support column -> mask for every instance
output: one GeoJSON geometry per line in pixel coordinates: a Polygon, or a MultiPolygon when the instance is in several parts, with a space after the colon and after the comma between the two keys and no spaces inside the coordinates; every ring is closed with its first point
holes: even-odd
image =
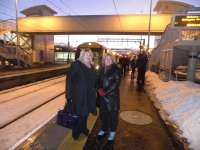
{"type": "Polygon", "coordinates": [[[187,80],[191,81],[195,81],[196,66],[197,64],[198,53],[196,49],[195,48],[194,46],[192,52],[190,52],[189,56],[188,67],[187,76],[187,80]]]}

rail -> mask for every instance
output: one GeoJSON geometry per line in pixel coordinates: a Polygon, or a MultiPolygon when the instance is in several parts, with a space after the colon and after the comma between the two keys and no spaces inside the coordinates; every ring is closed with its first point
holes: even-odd
{"type": "Polygon", "coordinates": [[[0,129],[2,129],[16,121],[20,119],[34,111],[43,106],[54,100],[57,100],[55,99],[65,94],[65,92],[62,92],[52,98],[49,99],[43,103],[35,107],[24,113],[23,113],[19,116],[8,122],[1,126],[0,125],[0,129]]]}
{"type": "MultiPolygon", "coordinates": [[[[60,77],[58,78],[53,78],[53,79],[42,82],[40,82],[36,84],[32,84],[31,86],[27,87],[24,90],[24,87],[19,89],[16,91],[11,90],[11,91],[4,93],[0,93],[0,94],[3,99],[3,101],[0,101],[1,108],[4,110],[5,108],[9,107],[10,109],[13,108],[13,105],[10,105],[14,103],[18,106],[22,106],[20,105],[24,104],[24,106],[28,106],[27,108],[19,108],[13,111],[13,110],[9,113],[11,113],[14,115],[9,117],[12,117],[8,119],[4,118],[4,119],[0,121],[0,129],[4,128],[14,122],[27,115],[37,109],[54,100],[58,97],[63,95],[65,92],[64,88],[65,79],[64,77],[60,77]],[[27,97],[31,98],[31,96],[34,101],[34,95],[45,93],[50,90],[51,91],[55,86],[58,87],[64,87],[58,90],[50,95],[46,95],[46,97],[42,97],[38,100],[33,102],[33,104],[29,106],[23,103],[27,101],[26,99],[29,98],[27,97]],[[17,100],[15,101],[13,103],[13,100],[17,100]]],[[[30,100],[31,103],[31,99],[30,100]]]]}
{"type": "Polygon", "coordinates": [[[35,90],[32,90],[25,93],[18,95],[20,96],[14,96],[16,97],[6,99],[2,101],[0,101],[0,105],[1,104],[15,100],[17,98],[19,98],[27,95],[31,93],[35,93],[43,89],[53,85],[58,84],[64,81],[65,80],[61,81],[58,81],[46,86],[44,86],[35,90]]]}

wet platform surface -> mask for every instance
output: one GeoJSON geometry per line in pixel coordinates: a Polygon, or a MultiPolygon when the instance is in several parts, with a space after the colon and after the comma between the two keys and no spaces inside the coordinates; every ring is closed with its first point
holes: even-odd
{"type": "Polygon", "coordinates": [[[129,76],[125,77],[127,78],[122,79],[120,90],[121,102],[121,108],[120,113],[127,111],[132,111],[142,113],[150,118],[152,122],[142,125],[137,124],[137,119],[141,122],[140,117],[136,116],[137,117],[132,119],[136,122],[136,124],[126,121],[119,116],[119,124],[117,130],[117,134],[116,139],[113,145],[106,145],[106,139],[101,142],[97,141],[96,137],[100,127],[100,121],[98,117],[94,127],[93,126],[96,118],[89,119],[88,124],[89,128],[92,130],[88,138],[83,135],[79,138],[79,140],[74,142],[71,136],[71,130],[61,127],[55,124],[55,119],[50,122],[47,126],[40,130],[40,133],[37,134],[30,138],[22,145],[18,149],[30,148],[28,149],[44,149],[51,150],[55,149],[64,150],[77,150],[81,149],[88,150],[103,149],[126,150],[176,150],[173,146],[172,141],[169,137],[165,129],[162,124],[160,119],[148,96],[145,92],[138,92],[136,89],[135,82],[131,81],[129,76]]]}
{"type": "Polygon", "coordinates": [[[162,125],[154,107],[153,106],[146,93],[144,92],[137,92],[133,82],[130,81],[130,78],[128,78],[122,82],[121,89],[121,111],[130,110],[136,110],[142,112],[151,116],[152,120],[153,120],[151,124],[145,125],[136,125],[130,124],[120,119],[119,126],[117,132],[118,135],[116,139],[116,144],[114,145],[115,149],[124,149],[145,150],[171,150],[173,149],[172,144],[162,125]]]}
{"type": "Polygon", "coordinates": [[[152,121],[150,124],[142,125],[138,125],[140,121],[140,119],[138,119],[138,123],[136,120],[135,124],[125,121],[120,116],[119,119],[119,124],[117,130],[117,134],[116,139],[114,145],[108,146],[101,146],[105,144],[105,142],[99,144],[95,139],[96,136],[100,127],[100,120],[96,125],[86,144],[84,149],[98,149],[96,145],[100,144],[101,149],[127,150],[176,150],[173,146],[172,142],[168,135],[166,130],[165,129],[162,125],[161,121],[154,107],[149,99],[147,94],[145,93],[147,92],[138,92],[136,89],[136,84],[133,80],[132,82],[129,76],[122,80],[121,85],[120,91],[121,101],[121,108],[120,113],[122,113],[126,111],[134,111],[141,112],[146,115],[150,117],[151,117],[152,121]]]}

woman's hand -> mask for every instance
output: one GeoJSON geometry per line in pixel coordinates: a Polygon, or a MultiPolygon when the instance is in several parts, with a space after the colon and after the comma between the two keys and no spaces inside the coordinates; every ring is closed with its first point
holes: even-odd
{"type": "Polygon", "coordinates": [[[105,90],[104,92],[103,88],[99,88],[98,91],[97,91],[100,96],[105,96],[105,90]]]}

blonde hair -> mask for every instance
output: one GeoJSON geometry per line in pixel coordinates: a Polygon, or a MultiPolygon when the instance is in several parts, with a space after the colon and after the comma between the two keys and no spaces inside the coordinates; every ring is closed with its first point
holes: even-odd
{"type": "Polygon", "coordinates": [[[91,50],[92,49],[81,49],[81,50],[78,60],[82,62],[84,61],[84,58],[87,52],[88,53],[93,57],[93,54],[91,50]]]}
{"type": "Polygon", "coordinates": [[[107,57],[111,58],[112,62],[113,65],[115,63],[115,59],[114,59],[113,55],[112,55],[108,53],[107,53],[103,56],[102,61],[102,65],[105,66],[105,58],[107,57]]]}

